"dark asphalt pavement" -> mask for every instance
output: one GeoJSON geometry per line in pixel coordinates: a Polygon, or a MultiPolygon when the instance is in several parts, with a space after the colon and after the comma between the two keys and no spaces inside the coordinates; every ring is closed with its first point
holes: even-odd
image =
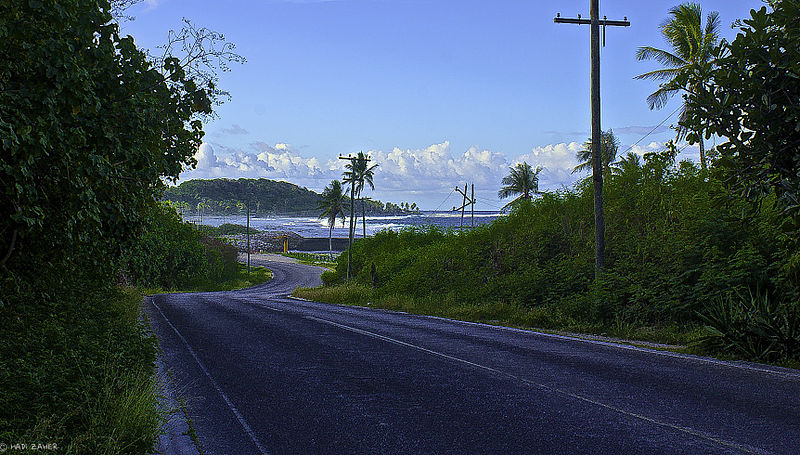
{"type": "Polygon", "coordinates": [[[163,350],[163,357],[184,394],[202,448],[206,454],[642,454],[800,453],[800,372],[751,364],[738,364],[618,345],[365,308],[344,307],[295,300],[285,297],[297,286],[319,285],[319,268],[297,264],[269,263],[275,278],[264,285],[235,292],[159,295],[146,301],[146,311],[163,350]]]}

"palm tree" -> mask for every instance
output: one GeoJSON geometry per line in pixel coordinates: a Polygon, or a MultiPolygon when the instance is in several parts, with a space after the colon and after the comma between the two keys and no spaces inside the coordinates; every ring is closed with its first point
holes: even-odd
{"type": "Polygon", "coordinates": [[[357,155],[355,160],[350,161],[345,167],[349,170],[345,172],[345,182],[355,185],[355,195],[361,199],[363,230],[363,237],[366,237],[365,204],[364,198],[361,198],[361,194],[367,183],[373,191],[374,189],[374,171],[378,164],[368,166],[369,158],[361,151],[357,155]]]}
{"type": "Polygon", "coordinates": [[[611,164],[611,172],[617,176],[630,175],[641,170],[641,160],[639,155],[633,152],[629,152],[616,163],[611,164]]]}
{"type": "MultiPolygon", "coordinates": [[[[611,165],[614,161],[618,152],[620,143],[614,134],[612,130],[601,132],[601,156],[604,175],[610,174],[611,165]]],[[[590,138],[584,145],[584,149],[577,152],[576,157],[579,163],[573,170],[572,173],[581,172],[592,169],[592,142],[590,138]]]]}
{"type": "Polygon", "coordinates": [[[329,254],[332,258],[332,233],[337,217],[341,216],[343,224],[344,223],[345,211],[348,205],[348,197],[344,194],[341,182],[337,180],[333,180],[330,185],[326,186],[322,194],[318,207],[321,211],[319,218],[326,218],[329,225],[329,254]]]}
{"type": "Polygon", "coordinates": [[[538,175],[543,167],[537,166],[534,170],[528,162],[522,162],[510,168],[510,174],[503,178],[501,182],[503,186],[497,194],[502,199],[517,195],[521,195],[510,202],[503,207],[503,211],[523,200],[531,200],[533,195],[539,193],[538,187],[539,179],[538,175]]]}
{"type": "MultiPolygon", "coordinates": [[[[660,26],[662,35],[672,49],[668,51],[648,46],[640,47],[637,52],[638,60],[655,60],[662,64],[665,68],[648,72],[636,77],[636,79],[652,79],[666,81],[660,85],[658,90],[648,96],[647,101],[650,109],[661,109],[671,97],[680,91],[692,92],[705,80],[698,80],[699,69],[709,67],[714,61],[713,52],[719,40],[720,21],[718,12],[714,11],[708,14],[704,27],[702,23],[702,9],[699,3],[685,3],[670,9],[669,13],[671,17],[660,26]]],[[[707,167],[702,130],[696,131],[699,141],[701,166],[704,171],[707,167]]],[[[677,140],[682,139],[689,132],[684,128],[679,126],[677,140]]],[[[680,121],[686,119],[686,103],[683,104],[680,121]]]]}

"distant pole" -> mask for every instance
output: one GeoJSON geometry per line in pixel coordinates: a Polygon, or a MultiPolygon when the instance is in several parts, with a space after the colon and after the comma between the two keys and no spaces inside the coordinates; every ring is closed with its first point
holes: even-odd
{"type": "Polygon", "coordinates": [[[466,199],[467,185],[465,182],[465,188],[463,193],[463,197],[461,209],[461,223],[460,228],[463,229],[464,211],[466,204],[466,199]]]}
{"type": "Polygon", "coordinates": [[[251,250],[250,239],[250,202],[248,198],[247,203],[247,230],[246,228],[247,234],[247,268],[248,276],[250,273],[250,254],[251,250]]]}
{"type": "Polygon", "coordinates": [[[578,19],[566,18],[560,18],[560,12],[554,20],[555,23],[565,23],[585,25],[590,25],[591,67],[592,153],[592,161],[595,219],[596,262],[595,277],[597,278],[605,266],[605,234],[603,200],[602,149],[601,113],[600,90],[600,26],[603,26],[603,35],[605,39],[605,26],[631,26],[625,17],[623,21],[610,21],[605,17],[600,21],[599,14],[599,0],[590,0],[590,20],[581,19],[579,14],[578,19]]]}
{"type": "Polygon", "coordinates": [[[463,191],[457,186],[454,191],[456,191],[462,195],[462,206],[457,208],[453,207],[452,211],[461,211],[461,223],[460,227],[463,228],[463,222],[466,205],[470,205],[471,207],[472,227],[474,227],[474,206],[475,202],[474,191],[474,182],[472,185],[472,195],[470,196],[467,195],[468,187],[469,184],[465,183],[465,187],[463,191]]]}
{"type": "Polygon", "coordinates": [[[472,224],[472,228],[474,228],[474,212],[475,202],[474,187],[474,183],[472,183],[471,188],[471,212],[472,224]]]}

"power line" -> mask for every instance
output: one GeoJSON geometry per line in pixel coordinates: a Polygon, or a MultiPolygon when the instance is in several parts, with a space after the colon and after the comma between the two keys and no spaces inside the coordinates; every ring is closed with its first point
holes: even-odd
{"type": "Polygon", "coordinates": [[[653,133],[668,120],[684,106],[679,106],[665,118],[657,125],[651,129],[648,133],[638,140],[622,153],[624,155],[630,151],[643,140],[649,136],[653,133]]]}
{"type": "Polygon", "coordinates": [[[434,211],[439,211],[440,208],[455,191],[455,189],[453,189],[437,207],[434,211]]]}

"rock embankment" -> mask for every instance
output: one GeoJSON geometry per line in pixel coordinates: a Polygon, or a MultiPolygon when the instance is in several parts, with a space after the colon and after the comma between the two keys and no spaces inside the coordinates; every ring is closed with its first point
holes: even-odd
{"type": "MultiPolygon", "coordinates": [[[[261,232],[250,235],[250,248],[251,252],[279,252],[283,251],[283,245],[284,237],[288,237],[290,251],[328,251],[329,245],[328,238],[305,238],[293,232],[287,231],[271,231],[269,232],[261,232]]],[[[247,252],[247,234],[225,235],[223,238],[227,239],[241,252],[247,252]]],[[[334,252],[340,252],[346,250],[348,238],[333,238],[331,243],[334,252]]]]}

